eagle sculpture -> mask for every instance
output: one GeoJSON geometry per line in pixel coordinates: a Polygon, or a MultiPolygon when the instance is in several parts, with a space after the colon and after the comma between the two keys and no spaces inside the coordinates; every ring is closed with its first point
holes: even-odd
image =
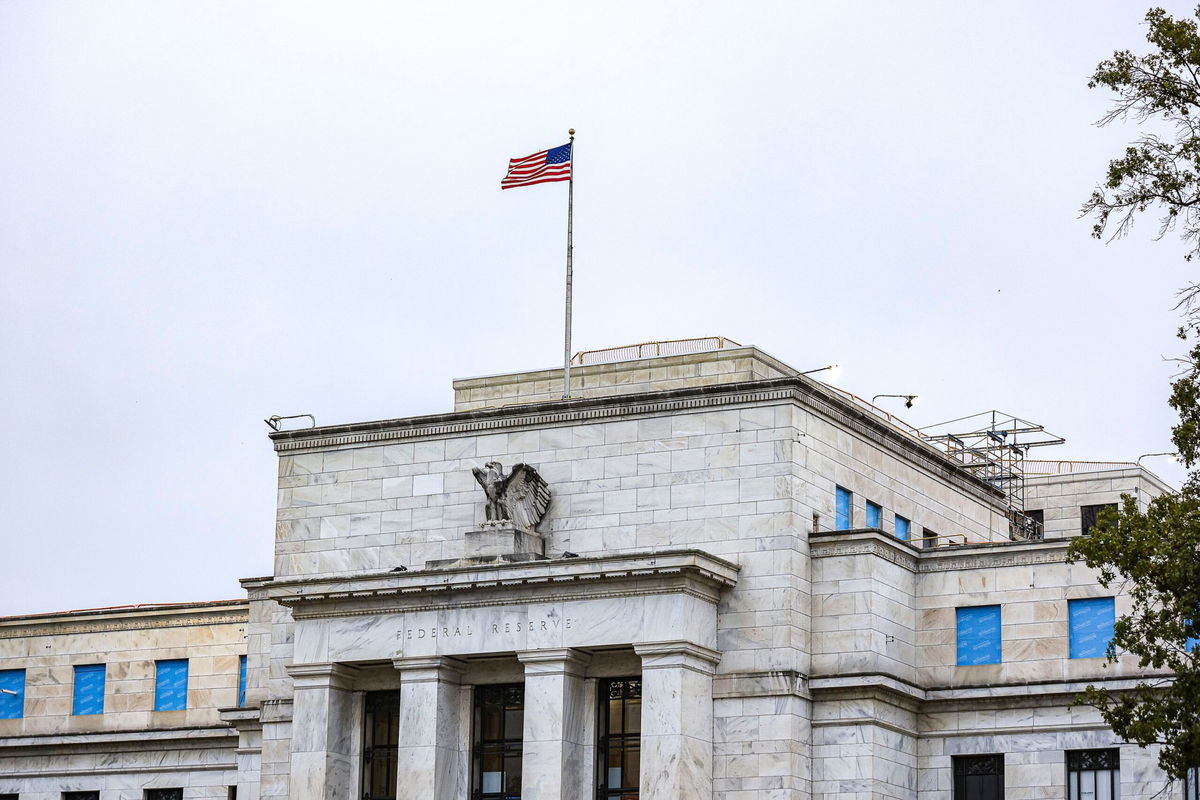
{"type": "Polygon", "coordinates": [[[533,531],[543,518],[549,506],[551,495],[548,485],[532,465],[516,464],[506,477],[501,463],[495,461],[486,463],[482,469],[477,467],[472,469],[473,474],[485,492],[486,498],[485,512],[487,524],[510,523],[521,529],[533,531]]]}

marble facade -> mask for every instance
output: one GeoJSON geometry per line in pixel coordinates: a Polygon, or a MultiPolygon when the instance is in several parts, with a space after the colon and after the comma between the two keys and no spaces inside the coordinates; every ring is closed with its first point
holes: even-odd
{"type": "MultiPolygon", "coordinates": [[[[523,686],[519,793],[524,800],[594,798],[603,772],[599,688],[611,679],[640,679],[640,800],[860,800],[890,798],[952,799],[954,756],[1002,753],[1008,798],[1065,798],[1065,752],[1079,748],[1120,747],[1122,797],[1150,798],[1163,787],[1151,753],[1116,741],[1094,713],[1069,702],[1087,682],[1120,687],[1145,674],[1132,662],[1069,658],[1067,608],[1071,600],[1109,596],[1086,569],[1065,563],[1066,538],[1078,527],[1079,505],[1113,502],[1125,491],[1147,499],[1168,487],[1132,464],[1031,480],[1026,507],[1045,511],[1046,541],[1011,542],[1004,497],[920,438],[857,401],[753,348],[741,346],[574,368],[572,400],[555,399],[561,373],[550,370],[456,381],[453,412],[271,434],[280,462],[274,575],[242,581],[246,596],[226,658],[247,655],[244,703],[235,702],[219,679],[188,721],[213,739],[183,786],[185,798],[227,797],[195,775],[217,776],[241,798],[349,800],[362,797],[370,768],[364,706],[371,693],[397,693],[393,798],[461,800],[479,783],[477,687],[523,686]],[[470,469],[491,460],[535,465],[554,495],[537,535],[485,527],[483,497],[470,469]],[[981,604],[1003,608],[1001,662],[959,667],[955,650],[955,609],[981,604]],[[835,531],[835,488],[852,492],[849,525],[835,531]],[[967,543],[953,546],[918,546],[931,530],[967,543]],[[911,543],[895,538],[897,516],[911,521],[911,543]],[[878,528],[866,528],[866,502],[882,507],[878,528]]],[[[45,748],[47,762],[73,722],[63,707],[43,709],[28,702],[20,726],[0,719],[0,791],[42,799],[60,796],[13,767],[12,748],[45,748]],[[27,740],[24,725],[46,740],[27,740]]],[[[0,670],[33,662],[35,633],[0,640],[0,670]]],[[[120,719],[106,712],[95,725],[156,733],[158,712],[120,719]]],[[[81,643],[68,635],[53,646],[61,663],[79,663],[81,643]]],[[[103,800],[142,797],[143,785],[100,785],[103,800]]],[[[151,736],[136,757],[157,757],[159,744],[151,736]]]]}

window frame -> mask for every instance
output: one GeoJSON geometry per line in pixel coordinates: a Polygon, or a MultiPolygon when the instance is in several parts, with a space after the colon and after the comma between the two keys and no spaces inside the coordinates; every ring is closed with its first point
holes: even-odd
{"type": "Polygon", "coordinates": [[[188,685],[190,677],[190,666],[188,659],[163,659],[155,661],[154,712],[171,711],[183,711],[188,709],[188,685]],[[176,668],[182,663],[183,682],[182,705],[176,706],[164,707],[165,700],[162,692],[163,684],[163,673],[164,667],[168,670],[176,668]]]}
{"type": "Polygon", "coordinates": [[[864,524],[866,528],[882,529],[883,517],[883,507],[879,504],[869,500],[865,500],[865,517],[864,524]],[[874,522],[871,521],[874,516],[874,522]]]}
{"type": "Polygon", "coordinates": [[[0,670],[0,688],[15,691],[16,695],[0,694],[0,719],[24,719],[24,709],[26,697],[26,689],[27,677],[25,668],[0,670]],[[15,713],[4,710],[10,705],[15,713]]]}
{"type": "Polygon", "coordinates": [[[1095,525],[1100,512],[1104,509],[1109,508],[1116,510],[1119,508],[1118,503],[1112,502],[1107,503],[1080,505],[1080,527],[1081,535],[1087,535],[1095,525]]]}
{"type": "MultiPolygon", "coordinates": [[[[1113,630],[1115,623],[1115,597],[1093,597],[1068,599],[1068,633],[1069,659],[1107,658],[1109,648],[1112,642],[1113,630]],[[1084,644],[1078,641],[1076,620],[1077,609],[1082,609],[1088,607],[1099,607],[1102,603],[1111,611],[1110,620],[1107,625],[1109,636],[1103,647],[1103,652],[1096,653],[1094,648],[1085,649],[1084,644]]],[[[1080,635],[1087,631],[1078,631],[1080,635]]]]}
{"type": "Polygon", "coordinates": [[[596,800],[637,800],[640,791],[642,679],[640,675],[599,680],[597,688],[598,708],[597,714],[596,779],[596,800]],[[608,764],[615,743],[622,757],[622,786],[615,788],[609,787],[608,781],[610,774],[608,764]],[[620,700],[622,732],[615,735],[609,730],[612,700],[620,700]],[[627,724],[628,700],[637,700],[638,729],[631,733],[623,727],[627,724]],[[639,767],[633,784],[628,784],[628,778],[631,771],[625,769],[626,755],[631,751],[636,751],[639,767]],[[619,697],[613,697],[614,690],[621,693],[619,697]]]}
{"type": "Polygon", "coordinates": [[[399,745],[399,722],[400,690],[366,691],[363,701],[363,728],[360,797],[364,800],[395,800],[397,788],[399,745]],[[387,785],[383,794],[376,794],[371,790],[379,787],[372,785],[372,766],[377,758],[381,758],[391,767],[384,770],[384,781],[387,785]],[[385,738],[389,740],[381,744],[375,741],[374,732],[378,729],[373,723],[380,712],[388,715],[385,738]],[[386,793],[389,788],[392,794],[386,793]]]}
{"type": "Polygon", "coordinates": [[[1083,774],[1094,773],[1098,781],[1101,773],[1108,773],[1111,800],[1120,800],[1120,748],[1098,748],[1096,749],[1072,750],[1066,751],[1067,789],[1067,800],[1080,800],[1083,774]],[[1089,766],[1088,762],[1093,761],[1108,760],[1110,765],[1096,766],[1089,766]]]}
{"type": "Polygon", "coordinates": [[[952,800],[988,800],[988,798],[980,798],[974,788],[965,785],[967,778],[995,776],[994,788],[996,800],[1004,799],[1004,753],[998,754],[981,754],[959,755],[952,757],[952,800]]]}
{"type": "Polygon", "coordinates": [[[107,678],[106,664],[84,664],[74,665],[72,689],[72,716],[94,716],[103,714],[106,700],[107,678]],[[80,696],[81,677],[99,673],[100,691],[100,705],[99,710],[81,710],[80,696]]]}
{"type": "Polygon", "coordinates": [[[840,485],[835,487],[835,530],[841,531],[853,529],[853,515],[854,493],[840,485]]]}
{"type": "MultiPolygon", "coordinates": [[[[1001,604],[987,604],[974,606],[956,607],[956,666],[981,666],[1003,663],[1003,616],[1001,604]],[[995,620],[995,642],[985,642],[988,646],[986,657],[991,658],[994,652],[994,660],[963,660],[964,651],[963,630],[964,622],[981,621],[985,616],[990,617],[994,614],[995,620]]],[[[976,643],[972,649],[980,649],[976,643]]]]}
{"type": "Polygon", "coordinates": [[[518,787],[515,793],[503,788],[509,777],[509,770],[501,771],[501,786],[499,791],[483,791],[483,763],[486,756],[498,754],[504,764],[515,755],[523,773],[523,741],[524,695],[525,687],[524,683],[505,684],[481,684],[474,687],[472,702],[472,714],[473,728],[471,740],[471,800],[519,800],[521,792],[520,785],[521,775],[518,775],[518,787]],[[489,697],[500,696],[499,711],[500,738],[484,738],[483,716],[487,711],[489,697]],[[509,712],[519,710],[521,723],[516,726],[515,735],[508,735],[509,712]]]}

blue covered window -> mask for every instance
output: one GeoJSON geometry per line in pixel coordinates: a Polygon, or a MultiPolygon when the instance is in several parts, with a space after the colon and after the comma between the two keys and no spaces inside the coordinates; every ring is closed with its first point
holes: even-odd
{"type": "Polygon", "coordinates": [[[866,501],[865,527],[870,528],[881,528],[882,509],[879,505],[870,501],[866,501]]]}
{"type": "Polygon", "coordinates": [[[898,515],[895,518],[895,532],[896,538],[906,541],[909,539],[910,531],[910,521],[898,515]]]}
{"type": "Polygon", "coordinates": [[[1115,615],[1115,606],[1114,597],[1069,600],[1069,642],[1070,658],[1104,658],[1114,633],[1115,615]]]}
{"type": "Polygon", "coordinates": [[[236,704],[240,707],[245,707],[246,680],[247,660],[247,655],[240,655],[239,660],[238,699],[236,704]]]}
{"type": "Polygon", "coordinates": [[[106,668],[104,664],[80,665],[74,667],[73,715],[83,715],[102,714],[104,710],[104,703],[106,668]]]}
{"type": "Polygon", "coordinates": [[[965,607],[957,609],[957,662],[958,666],[993,664],[1001,663],[1001,608],[998,604],[988,606],[965,607]]]}
{"type": "Polygon", "coordinates": [[[25,694],[25,670],[21,669],[13,670],[0,670],[0,719],[13,719],[22,717],[23,713],[25,694]]]}
{"type": "Polygon", "coordinates": [[[835,519],[835,530],[847,530],[851,528],[851,514],[853,494],[846,489],[839,486],[836,490],[835,519]]]}
{"type": "Polygon", "coordinates": [[[155,698],[154,711],[184,710],[187,706],[187,694],[188,662],[185,658],[178,660],[165,660],[156,662],[155,698]]]}

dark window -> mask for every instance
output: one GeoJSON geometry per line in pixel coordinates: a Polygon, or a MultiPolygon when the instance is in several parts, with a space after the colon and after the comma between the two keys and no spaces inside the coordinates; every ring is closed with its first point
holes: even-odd
{"type": "Polygon", "coordinates": [[[0,800],[19,800],[19,796],[15,793],[0,793],[0,800]]]}
{"type": "Polygon", "coordinates": [[[1001,800],[1004,796],[1004,755],[957,756],[953,758],[954,785],[953,800],[1001,800]]]}
{"type": "Polygon", "coordinates": [[[1089,505],[1081,506],[1081,534],[1087,535],[1096,524],[1099,512],[1105,509],[1117,509],[1117,503],[1106,503],[1108,504],[1089,505]]]}
{"type": "Polygon", "coordinates": [[[144,800],[183,800],[183,788],[164,788],[162,789],[145,789],[144,800]]]}
{"type": "Polygon", "coordinates": [[[92,791],[66,791],[62,793],[62,800],[100,800],[100,794],[97,789],[92,791]]]}
{"type": "Polygon", "coordinates": [[[640,782],[641,678],[625,678],[601,681],[599,685],[600,701],[598,743],[598,800],[638,800],[640,782]]]}
{"type": "Polygon", "coordinates": [[[1115,749],[1067,751],[1068,795],[1069,800],[1119,800],[1120,788],[1119,749],[1115,749]]]}
{"type": "Polygon", "coordinates": [[[477,686],[474,692],[474,736],[472,782],[472,799],[477,800],[520,800],[522,776],[522,749],[524,702],[524,684],[507,685],[477,686]]]}
{"type": "Polygon", "coordinates": [[[399,691],[379,691],[366,693],[364,715],[365,724],[363,758],[363,800],[395,800],[396,795],[399,707],[399,691]]]}
{"type": "Polygon", "coordinates": [[[237,786],[229,786],[227,796],[228,800],[236,800],[237,796],[237,786]]]}

